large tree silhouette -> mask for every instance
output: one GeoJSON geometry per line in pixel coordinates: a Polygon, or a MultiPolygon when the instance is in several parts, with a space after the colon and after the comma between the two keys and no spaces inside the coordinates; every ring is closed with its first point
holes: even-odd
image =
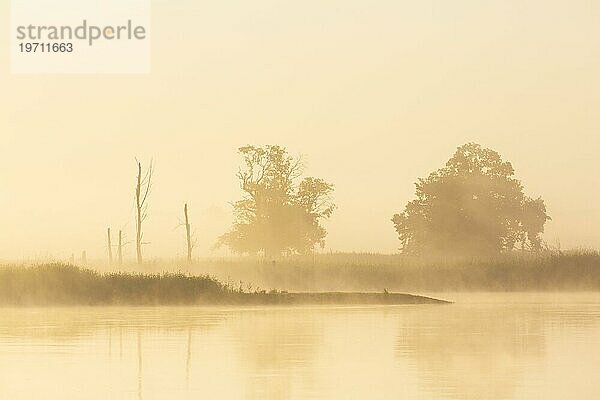
{"type": "Polygon", "coordinates": [[[303,167],[301,158],[291,157],[284,147],[276,146],[257,147],[253,146],[240,147],[239,152],[243,159],[243,163],[237,175],[243,192],[243,198],[234,203],[234,223],[231,230],[219,238],[217,245],[225,245],[235,252],[239,253],[254,254],[261,253],[268,257],[279,255],[285,253],[307,253],[313,250],[315,245],[324,246],[326,231],[320,223],[331,215],[335,207],[331,199],[334,186],[321,179],[309,177],[301,179],[303,167]]]}
{"type": "Polygon", "coordinates": [[[474,143],[469,143],[460,147],[444,167],[433,172],[426,179],[419,179],[416,185],[416,199],[408,203],[402,213],[394,215],[392,219],[400,240],[402,253],[418,255],[438,254],[451,255],[491,255],[519,248],[530,250],[539,250],[542,244],[541,237],[545,222],[549,219],[544,202],[541,198],[533,199],[524,195],[522,185],[514,176],[514,170],[510,162],[504,161],[498,153],[474,143]]]}

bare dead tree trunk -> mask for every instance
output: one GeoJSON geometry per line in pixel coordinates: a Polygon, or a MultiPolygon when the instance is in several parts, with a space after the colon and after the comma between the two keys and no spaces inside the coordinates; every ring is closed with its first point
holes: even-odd
{"type": "Polygon", "coordinates": [[[118,241],[118,252],[117,256],[118,258],[118,265],[121,266],[122,266],[123,259],[122,246],[122,232],[123,231],[119,230],[118,241]]]}
{"type": "Polygon", "coordinates": [[[142,265],[142,256],[141,245],[142,231],[141,233],[142,225],[142,216],[141,193],[141,179],[142,169],[141,164],[142,163],[138,162],[138,171],[136,189],[136,245],[137,263],[142,265]]]}
{"type": "Polygon", "coordinates": [[[147,202],[149,193],[151,188],[151,184],[153,167],[151,162],[143,178],[142,175],[142,169],[141,162],[137,161],[138,171],[136,185],[135,197],[136,213],[136,247],[137,263],[141,265],[143,261],[142,256],[142,242],[143,238],[142,223],[147,217],[147,209],[148,205],[147,202]]]}
{"type": "Polygon", "coordinates": [[[188,207],[187,202],[184,206],[185,226],[186,230],[187,246],[187,259],[188,263],[192,263],[192,249],[193,247],[191,239],[191,229],[188,216],[188,207]]]}
{"type": "Polygon", "coordinates": [[[107,230],[107,241],[109,260],[109,266],[112,266],[113,262],[112,244],[111,241],[111,231],[110,226],[107,230]]]}

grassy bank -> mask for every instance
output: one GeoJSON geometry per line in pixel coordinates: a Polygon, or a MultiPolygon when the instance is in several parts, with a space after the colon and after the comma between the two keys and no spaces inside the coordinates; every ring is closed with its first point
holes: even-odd
{"type": "Polygon", "coordinates": [[[99,273],[91,270],[60,264],[50,264],[27,267],[0,267],[0,305],[42,305],[46,304],[65,305],[126,304],[176,304],[215,300],[234,291],[209,276],[189,276],[179,273],[170,273],[146,275],[123,273],[99,273]]]}
{"type": "MultiPolygon", "coordinates": [[[[189,265],[185,262],[157,261],[141,268],[146,271],[175,271],[182,270],[194,274],[209,274],[224,282],[250,282],[254,287],[277,288],[293,291],[371,291],[380,292],[384,289],[412,293],[450,291],[600,291],[600,253],[593,251],[572,251],[567,252],[549,252],[541,254],[514,254],[491,258],[418,258],[395,255],[361,254],[324,254],[313,257],[290,257],[268,262],[259,259],[243,258],[203,259],[189,265]]],[[[133,265],[123,267],[132,271],[139,271],[141,267],[133,265]]]]}
{"type": "Polygon", "coordinates": [[[312,257],[291,257],[269,262],[251,258],[205,259],[191,264],[171,261],[157,261],[140,266],[124,265],[119,272],[101,265],[93,266],[101,272],[59,264],[28,266],[0,267],[0,305],[39,305],[50,304],[73,305],[120,304],[319,304],[327,303],[396,304],[428,301],[419,297],[415,299],[399,295],[383,296],[384,291],[415,293],[465,291],[600,291],[600,253],[591,251],[511,255],[493,258],[448,259],[418,258],[389,255],[365,254],[325,254],[312,257]],[[358,297],[351,298],[337,292],[356,292],[358,297]],[[265,291],[275,287],[285,291],[265,291]]]}
{"type": "Polygon", "coordinates": [[[208,275],[194,276],[182,273],[141,274],[137,273],[100,273],[92,270],[59,264],[50,264],[26,267],[0,267],[0,305],[16,306],[63,305],[181,305],[198,304],[215,305],[219,304],[256,305],[280,304],[287,305],[312,304],[398,304],[443,303],[443,301],[419,296],[397,293],[295,293],[254,289],[240,285],[236,288],[231,285],[221,283],[208,275]]]}

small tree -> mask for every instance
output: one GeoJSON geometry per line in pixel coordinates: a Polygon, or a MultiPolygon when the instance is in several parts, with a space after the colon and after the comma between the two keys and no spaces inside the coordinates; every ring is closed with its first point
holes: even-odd
{"type": "Polygon", "coordinates": [[[400,239],[402,252],[408,254],[492,255],[518,247],[530,250],[539,250],[545,222],[549,220],[544,202],[541,198],[532,199],[524,195],[522,183],[514,178],[514,168],[496,152],[473,143],[460,146],[444,167],[433,172],[426,179],[420,179],[416,184],[416,199],[408,203],[403,212],[393,216],[392,220],[400,239]]]}
{"type": "Polygon", "coordinates": [[[143,261],[142,254],[143,237],[142,224],[148,217],[147,210],[148,212],[148,196],[151,190],[152,184],[153,165],[152,161],[143,176],[142,173],[142,163],[136,160],[137,166],[137,175],[135,193],[135,207],[136,215],[135,213],[136,231],[136,247],[137,263],[141,265],[143,261]]]}
{"type": "Polygon", "coordinates": [[[267,257],[288,253],[309,253],[317,244],[324,247],[326,231],[321,224],[323,220],[329,218],[335,209],[331,196],[333,185],[319,178],[301,178],[303,169],[302,158],[290,156],[285,148],[278,146],[267,146],[261,147],[245,146],[238,149],[244,161],[237,175],[243,192],[243,198],[234,203],[234,223],[231,230],[219,238],[217,246],[225,245],[235,252],[250,254],[262,253],[267,257]]]}

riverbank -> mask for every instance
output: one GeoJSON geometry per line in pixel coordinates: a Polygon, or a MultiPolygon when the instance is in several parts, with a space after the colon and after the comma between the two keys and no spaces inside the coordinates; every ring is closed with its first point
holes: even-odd
{"type": "Polygon", "coordinates": [[[297,305],[338,304],[348,305],[365,304],[433,304],[446,303],[445,301],[422,296],[399,293],[347,293],[337,292],[315,293],[289,293],[285,291],[253,289],[249,286],[225,284],[208,275],[192,275],[181,273],[144,274],[119,272],[104,273],[63,264],[46,264],[37,266],[23,267],[10,266],[0,268],[0,305],[9,306],[72,305],[297,305]]]}

